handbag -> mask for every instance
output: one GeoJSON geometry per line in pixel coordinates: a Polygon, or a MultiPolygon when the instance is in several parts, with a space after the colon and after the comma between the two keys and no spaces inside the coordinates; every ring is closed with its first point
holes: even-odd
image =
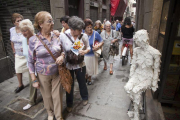
{"type": "MultiPolygon", "coordinates": [[[[65,64],[61,64],[63,65],[58,65],[58,70],[60,78],[60,81],[63,87],[66,91],[66,92],[70,94],[71,90],[71,86],[73,81],[72,82],[72,77],[70,71],[66,68],[65,64]]],[[[44,43],[38,35],[36,35],[37,37],[41,42],[47,50],[54,60],[55,62],[56,60],[56,59],[45,43],[44,43]]]]}
{"type": "MultiPolygon", "coordinates": [[[[102,47],[100,48],[98,50],[94,51],[93,50],[95,57],[100,57],[102,50],[102,47]]],[[[94,45],[95,42],[95,31],[94,34],[93,47],[95,44],[94,45]]]]}
{"type": "MultiPolygon", "coordinates": [[[[79,54],[77,55],[70,50],[71,51],[67,51],[66,61],[71,64],[73,65],[80,64],[84,61],[84,56],[83,56],[79,54]]],[[[65,34],[69,39],[72,43],[73,44],[74,44],[73,40],[65,33],[65,34]]],[[[82,38],[83,34],[81,34],[81,37],[80,35],[79,40],[82,38]]]]}
{"type": "MultiPolygon", "coordinates": [[[[119,53],[119,42],[118,41],[114,42],[111,46],[110,44],[109,54],[113,56],[120,54],[119,53]]],[[[112,30],[112,38],[116,39],[114,37],[114,32],[112,30]]]]}

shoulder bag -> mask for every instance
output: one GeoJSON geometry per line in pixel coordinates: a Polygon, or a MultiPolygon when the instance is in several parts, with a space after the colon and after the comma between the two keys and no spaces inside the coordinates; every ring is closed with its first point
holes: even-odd
{"type": "MultiPolygon", "coordinates": [[[[63,65],[58,65],[58,70],[60,78],[60,81],[63,87],[66,91],[66,92],[70,94],[72,82],[73,82],[72,79],[72,77],[69,70],[66,68],[65,64],[61,64],[63,65]]],[[[37,37],[41,42],[47,50],[54,60],[55,62],[56,60],[56,59],[45,43],[44,43],[38,35],[36,35],[37,37]]]]}
{"type": "MultiPolygon", "coordinates": [[[[117,41],[111,45],[110,46],[109,54],[113,56],[114,56],[119,54],[119,42],[117,41]]],[[[114,33],[112,29],[112,37],[113,39],[117,39],[118,38],[114,38],[114,33]]]]}
{"type": "MultiPolygon", "coordinates": [[[[94,51],[93,50],[95,57],[100,57],[102,50],[102,47],[100,48],[98,50],[94,51]]],[[[95,37],[95,33],[94,31],[94,36],[93,45],[94,47],[95,37]]]]}

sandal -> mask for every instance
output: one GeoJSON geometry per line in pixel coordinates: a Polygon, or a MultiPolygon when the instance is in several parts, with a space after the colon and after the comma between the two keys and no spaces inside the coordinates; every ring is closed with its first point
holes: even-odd
{"type": "Polygon", "coordinates": [[[110,70],[110,75],[113,75],[113,71],[110,70]]]}

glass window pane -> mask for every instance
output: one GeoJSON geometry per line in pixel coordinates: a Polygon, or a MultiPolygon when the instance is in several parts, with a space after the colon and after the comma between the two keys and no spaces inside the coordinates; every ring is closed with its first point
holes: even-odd
{"type": "Polygon", "coordinates": [[[168,1],[164,3],[162,14],[161,20],[160,31],[161,34],[165,35],[166,26],[167,24],[168,14],[170,1],[168,1]]]}

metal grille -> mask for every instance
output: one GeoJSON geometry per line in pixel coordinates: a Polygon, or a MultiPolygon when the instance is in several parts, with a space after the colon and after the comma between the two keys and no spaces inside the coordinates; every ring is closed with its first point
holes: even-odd
{"type": "Polygon", "coordinates": [[[50,12],[50,0],[0,0],[0,21],[2,33],[2,37],[3,41],[7,56],[9,56],[11,61],[11,64],[13,72],[15,72],[14,67],[14,57],[11,46],[10,39],[10,34],[9,29],[14,26],[11,22],[11,15],[14,13],[18,13],[22,15],[26,19],[30,19],[33,23],[34,21],[34,16],[35,16],[37,12],[42,11],[46,11],[50,12]]]}
{"type": "Polygon", "coordinates": [[[93,22],[94,24],[97,19],[98,21],[98,8],[94,7],[91,6],[90,9],[90,18],[93,22]]]}

